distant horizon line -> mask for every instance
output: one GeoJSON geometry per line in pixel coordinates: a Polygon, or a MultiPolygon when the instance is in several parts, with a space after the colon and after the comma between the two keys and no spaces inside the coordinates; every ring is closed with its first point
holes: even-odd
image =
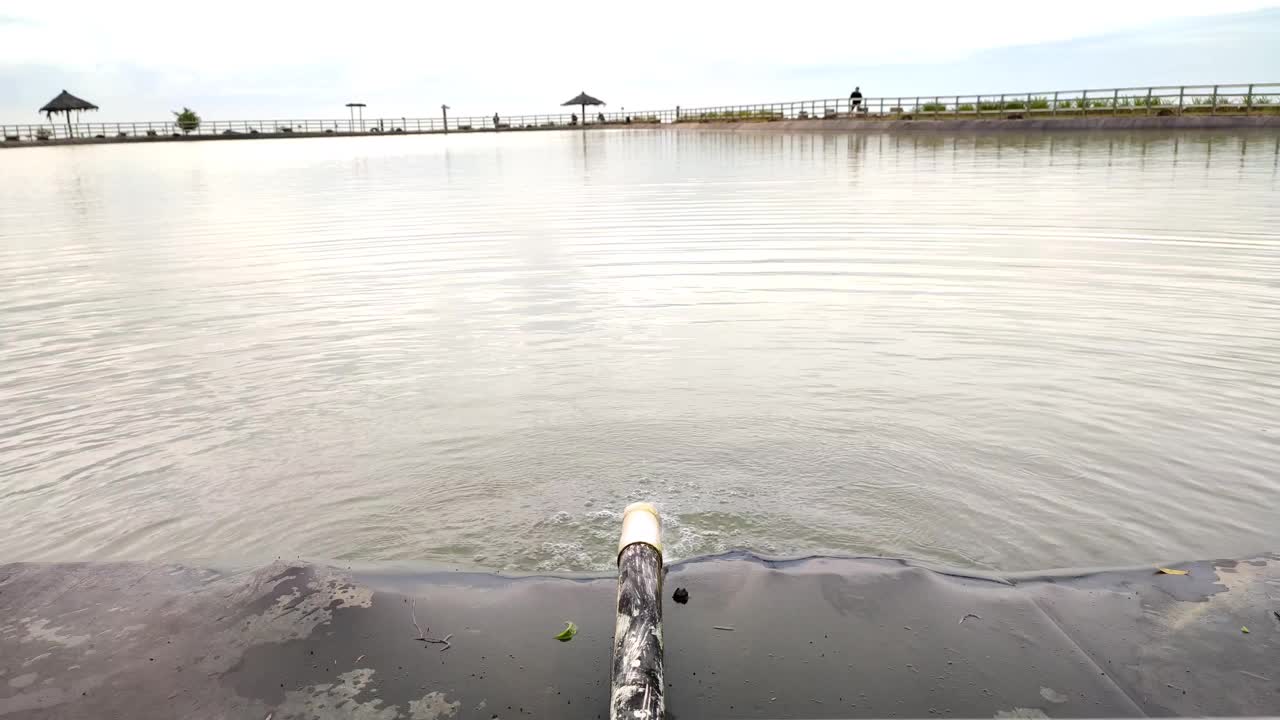
{"type": "MultiPolygon", "coordinates": [[[[1221,96],[1238,97],[1251,96],[1280,97],[1280,83],[1214,83],[1158,85],[1136,85],[1120,87],[1091,87],[1029,91],[977,93],[916,93],[862,96],[863,103],[893,100],[900,104],[911,99],[917,105],[926,100],[938,101],[975,102],[1002,99],[1026,99],[1065,94],[1072,95],[1104,92],[1116,95],[1133,91],[1182,90],[1189,98],[1218,94],[1218,90],[1245,89],[1245,93],[1222,93],[1221,96]],[[1256,93],[1253,88],[1271,88],[1270,92],[1256,93]]],[[[679,112],[707,112],[726,109],[841,102],[849,100],[847,96],[746,103],[732,103],[696,106],[671,105],[666,107],[627,111],[623,105],[617,110],[600,111],[621,119],[624,115],[641,116],[679,112]]],[[[319,122],[351,122],[350,118],[326,116],[309,117],[293,116],[238,119],[201,118],[201,122],[220,123],[243,122],[268,123],[302,121],[319,122]]],[[[565,117],[576,113],[571,112],[505,113],[449,116],[449,120],[476,121],[491,119],[495,114],[500,118],[542,118],[565,117]]],[[[172,124],[171,120],[83,120],[83,115],[71,125],[154,125],[162,122],[172,124]]],[[[413,121],[438,120],[442,115],[379,115],[363,118],[364,123],[390,120],[413,121]]],[[[0,122],[0,127],[31,127],[49,124],[65,124],[51,118],[38,122],[0,122]]],[[[1100,94],[1096,100],[1106,100],[1100,94]]],[[[596,107],[610,107],[603,103],[596,107]]]]}

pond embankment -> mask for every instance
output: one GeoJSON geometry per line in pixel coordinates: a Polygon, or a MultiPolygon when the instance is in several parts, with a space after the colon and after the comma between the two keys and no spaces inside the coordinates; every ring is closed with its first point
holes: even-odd
{"type": "MultiPolygon", "coordinates": [[[[1165,572],[1152,568],[1045,575],[971,576],[891,560],[826,558],[775,560],[735,554],[672,565],[666,571],[664,597],[685,587],[685,604],[668,603],[663,617],[667,665],[667,705],[673,717],[1047,717],[1240,716],[1273,713],[1280,620],[1269,595],[1280,578],[1277,556],[1185,563],[1165,572]]],[[[295,561],[241,571],[130,563],[0,564],[0,674],[0,714],[32,718],[351,718],[597,718],[609,704],[609,663],[616,608],[614,577],[523,577],[387,566],[350,570],[295,561]],[[571,643],[554,639],[567,620],[581,627],[571,643]]]]}
{"type": "Polygon", "coordinates": [[[1034,117],[1014,116],[988,119],[907,117],[889,119],[840,117],[762,121],[682,121],[673,126],[682,130],[707,130],[741,132],[820,132],[913,133],[945,132],[949,133],[1048,132],[1074,131],[1201,130],[1280,129],[1280,115],[1194,115],[1164,116],[1034,117]]]}
{"type": "Polygon", "coordinates": [[[856,118],[845,115],[823,118],[760,120],[684,120],[674,123],[609,123],[581,126],[564,125],[492,129],[482,128],[455,130],[412,130],[381,133],[355,132],[298,132],[228,133],[213,135],[98,136],[68,139],[62,138],[37,141],[0,141],[0,148],[109,144],[141,144],[161,142],[195,142],[225,140],[286,139],[351,137],[388,137],[431,134],[436,135],[508,132],[675,128],[681,130],[705,130],[755,133],[802,132],[849,133],[965,133],[1175,130],[1233,130],[1280,129],[1280,114],[1141,116],[1130,115],[1086,117],[1027,117],[1016,115],[994,118],[944,118],[903,116],[893,117],[856,118]]]}

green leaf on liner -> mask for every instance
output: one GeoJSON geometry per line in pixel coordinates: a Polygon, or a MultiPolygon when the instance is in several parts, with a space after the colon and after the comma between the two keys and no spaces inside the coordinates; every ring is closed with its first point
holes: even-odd
{"type": "Polygon", "coordinates": [[[563,642],[567,642],[573,639],[579,630],[576,624],[570,621],[565,621],[566,628],[561,632],[555,636],[555,639],[563,642]]]}

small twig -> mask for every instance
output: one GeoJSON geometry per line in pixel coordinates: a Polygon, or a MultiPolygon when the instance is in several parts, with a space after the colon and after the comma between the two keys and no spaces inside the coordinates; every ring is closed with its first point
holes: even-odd
{"type": "Polygon", "coordinates": [[[713,629],[717,630],[726,631],[734,631],[734,627],[722,626],[713,626],[713,629]]]}
{"type": "Polygon", "coordinates": [[[454,635],[448,634],[442,639],[431,638],[424,632],[416,619],[416,599],[411,600],[411,620],[418,634],[414,639],[432,644],[440,644],[445,647],[440,648],[442,652],[451,648],[450,638],[454,635]]]}
{"type": "Polygon", "coordinates": [[[453,647],[451,643],[449,643],[449,638],[453,638],[453,633],[450,633],[446,635],[445,634],[443,639],[427,638],[416,638],[425,643],[441,644],[445,647],[440,648],[440,652],[446,651],[453,647]]]}
{"type": "Polygon", "coordinates": [[[422,639],[425,634],[419,625],[416,619],[416,599],[411,599],[411,620],[418,634],[418,639],[422,639]]]}
{"type": "Polygon", "coordinates": [[[983,619],[979,615],[971,613],[966,613],[960,620],[958,624],[963,624],[964,621],[969,618],[974,618],[979,620],[983,619]]]}

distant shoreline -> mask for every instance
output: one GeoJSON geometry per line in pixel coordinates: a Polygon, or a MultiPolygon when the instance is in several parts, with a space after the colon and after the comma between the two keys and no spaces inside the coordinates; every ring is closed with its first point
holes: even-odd
{"type": "Polygon", "coordinates": [[[212,135],[168,135],[113,137],[99,137],[64,139],[52,139],[41,141],[0,141],[0,149],[113,144],[141,144],[174,142],[178,143],[233,140],[289,139],[352,137],[400,137],[408,135],[460,135],[486,133],[522,133],[526,132],[634,128],[660,128],[660,123],[613,123],[597,124],[593,123],[582,126],[563,125],[542,127],[499,128],[483,128],[455,130],[408,130],[392,132],[351,132],[339,131],[317,132],[272,132],[236,133],[212,135]]]}
{"type": "Polygon", "coordinates": [[[1241,115],[1126,116],[1106,117],[954,119],[856,119],[847,117],[766,121],[713,121],[676,123],[672,126],[684,130],[710,130],[740,132],[831,132],[835,133],[868,132],[880,133],[887,132],[961,132],[968,133],[1090,131],[1110,130],[1273,129],[1280,130],[1280,115],[1241,115]]]}
{"type": "Polygon", "coordinates": [[[373,133],[369,132],[314,132],[242,133],[213,135],[145,136],[54,139],[46,141],[0,142],[0,149],[103,144],[134,144],[236,140],[325,138],[348,137],[393,137],[411,135],[431,135],[623,129],[658,129],[758,133],[797,132],[848,133],[926,133],[949,132],[975,133],[1087,131],[1197,130],[1206,129],[1226,130],[1267,129],[1280,130],[1280,115],[1208,115],[1193,114],[1174,116],[1117,116],[1040,118],[1000,117],[981,119],[933,119],[904,117],[891,119],[852,118],[847,116],[824,118],[769,120],[684,120],[674,123],[613,123],[564,126],[455,130],[432,130],[373,133]]]}

